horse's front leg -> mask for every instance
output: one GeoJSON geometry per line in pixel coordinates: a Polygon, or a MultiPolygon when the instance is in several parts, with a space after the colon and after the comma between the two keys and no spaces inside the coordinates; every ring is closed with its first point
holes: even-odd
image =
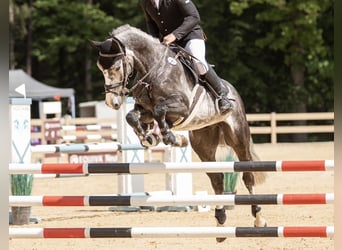
{"type": "MultiPolygon", "coordinates": [[[[179,102],[179,100],[173,98],[171,99],[173,100],[169,99],[161,104],[155,105],[154,110],[154,117],[158,124],[162,137],[164,144],[169,145],[180,147],[183,147],[188,145],[188,141],[187,141],[186,137],[185,137],[181,135],[176,135],[172,132],[168,123],[166,120],[166,116],[168,112],[171,113],[176,114],[173,110],[172,105],[171,108],[166,104],[168,103],[173,104],[179,102]]],[[[182,110],[178,108],[177,112],[177,113],[181,111],[182,110]]]]}
{"type": "MultiPolygon", "coordinates": [[[[135,108],[127,113],[126,118],[127,123],[132,127],[135,133],[138,137],[142,145],[148,147],[153,145],[154,143],[153,138],[146,132],[149,131],[152,127],[153,129],[153,121],[152,119],[152,124],[144,123],[141,120],[142,116],[146,116],[146,113],[144,112],[140,109],[135,106],[135,108]]],[[[149,116],[152,118],[152,115],[149,116]]]]}
{"type": "Polygon", "coordinates": [[[150,111],[146,110],[141,110],[141,115],[140,117],[141,125],[145,131],[146,135],[145,139],[147,140],[145,142],[144,140],[144,145],[148,147],[152,146],[156,146],[160,143],[161,139],[161,136],[158,124],[155,120],[150,111]]]}

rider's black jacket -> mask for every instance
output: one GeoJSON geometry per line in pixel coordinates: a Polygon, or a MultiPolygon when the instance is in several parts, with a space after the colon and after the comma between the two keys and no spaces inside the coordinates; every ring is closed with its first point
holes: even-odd
{"type": "Polygon", "coordinates": [[[191,0],[160,0],[159,9],[156,9],[151,2],[151,0],[141,0],[140,3],[143,10],[145,14],[147,29],[148,33],[157,38],[162,40],[163,36],[173,33],[177,39],[176,43],[183,47],[184,47],[189,40],[194,39],[204,39],[205,35],[200,25],[200,16],[196,7],[191,0]]]}

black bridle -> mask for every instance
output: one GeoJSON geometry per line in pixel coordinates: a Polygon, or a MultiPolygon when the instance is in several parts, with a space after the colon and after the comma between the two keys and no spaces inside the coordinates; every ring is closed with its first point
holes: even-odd
{"type": "MultiPolygon", "coordinates": [[[[145,79],[154,71],[159,67],[162,61],[166,56],[169,50],[169,46],[166,46],[164,52],[162,56],[156,64],[150,69],[138,80],[137,81],[138,84],[133,85],[130,90],[127,87],[128,81],[130,77],[133,72],[129,73],[128,72],[127,70],[129,63],[126,57],[126,52],[125,47],[122,43],[121,41],[114,37],[111,38],[117,43],[120,52],[113,54],[106,54],[99,52],[99,56],[102,57],[110,58],[114,58],[114,61],[120,59],[122,60],[123,74],[123,79],[122,81],[110,84],[111,85],[104,84],[105,94],[110,93],[111,93],[118,96],[126,96],[137,87],[139,84],[145,84],[143,85],[149,86],[149,84],[142,81],[145,79]],[[117,87],[119,87],[121,86],[123,87],[122,91],[118,92],[114,91],[117,87]]],[[[136,57],[138,63],[143,64],[136,57]]]]}
{"type": "Polygon", "coordinates": [[[126,53],[124,45],[119,40],[114,37],[111,38],[117,43],[118,47],[120,50],[120,52],[113,54],[106,54],[99,52],[99,57],[113,58],[115,62],[116,61],[120,59],[122,60],[123,80],[109,85],[105,84],[104,85],[105,94],[110,93],[120,96],[125,96],[129,94],[129,92],[126,87],[127,86],[130,75],[127,71],[128,65],[128,61],[126,57],[126,53]],[[124,88],[119,92],[114,91],[117,87],[121,87],[120,86],[124,88]]]}

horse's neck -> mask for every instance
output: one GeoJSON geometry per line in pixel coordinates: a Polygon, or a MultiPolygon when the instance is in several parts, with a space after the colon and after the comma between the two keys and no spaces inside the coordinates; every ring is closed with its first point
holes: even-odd
{"type": "Polygon", "coordinates": [[[138,72],[142,74],[146,74],[153,65],[157,64],[163,56],[166,48],[158,42],[148,35],[139,30],[134,28],[130,27],[129,28],[120,33],[116,36],[129,50],[133,51],[134,57],[134,67],[138,72]]]}
{"type": "MultiPolygon", "coordinates": [[[[133,56],[134,60],[134,68],[142,78],[149,72],[152,71],[166,70],[160,68],[165,66],[162,61],[166,57],[171,56],[171,50],[164,46],[159,43],[137,36],[140,38],[126,37],[123,41],[127,48],[132,51],[133,56]]],[[[184,72],[183,84],[187,84],[191,92],[194,86],[192,76],[188,72],[184,72]]],[[[180,63],[175,67],[183,67],[180,63]]],[[[175,71],[175,68],[170,70],[175,71]]],[[[180,77],[179,80],[183,77],[180,77]]]]}
{"type": "Polygon", "coordinates": [[[135,48],[131,48],[134,54],[134,68],[141,74],[146,74],[153,67],[158,67],[157,65],[166,53],[166,48],[161,46],[157,48],[153,45],[147,45],[147,46],[135,48]]]}

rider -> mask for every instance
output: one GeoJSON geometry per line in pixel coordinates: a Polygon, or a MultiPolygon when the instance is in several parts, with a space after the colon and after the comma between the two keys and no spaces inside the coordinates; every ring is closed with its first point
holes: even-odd
{"type": "Polygon", "coordinates": [[[215,95],[218,99],[219,108],[222,115],[232,110],[233,106],[227,96],[229,91],[227,87],[224,86],[221,80],[217,75],[213,68],[208,64],[205,58],[205,35],[200,25],[200,15],[194,3],[190,0],[140,0],[140,3],[145,15],[147,30],[153,37],[161,39],[163,44],[168,45],[172,43],[176,43],[192,54],[196,58],[194,67],[201,79],[205,79],[211,86],[215,95]]]}

